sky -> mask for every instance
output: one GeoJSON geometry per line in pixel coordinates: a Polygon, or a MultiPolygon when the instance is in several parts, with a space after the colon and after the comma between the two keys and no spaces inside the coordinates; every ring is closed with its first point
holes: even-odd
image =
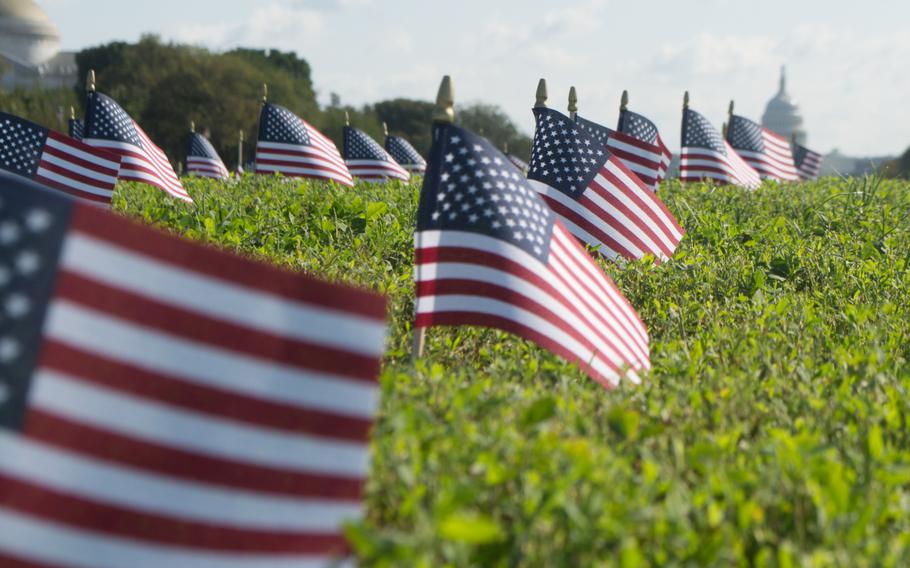
{"type": "Polygon", "coordinates": [[[60,29],[64,48],[74,50],[115,40],[135,41],[144,33],[155,33],[166,39],[222,50],[240,46],[293,50],[309,61],[321,103],[337,92],[343,103],[357,105],[400,96],[433,101],[442,75],[452,75],[457,103],[483,101],[500,105],[529,135],[533,130],[532,107],[538,78],[548,79],[551,107],[565,111],[569,86],[578,89],[580,115],[615,126],[622,89],[630,91],[630,108],[655,120],[670,148],[678,148],[683,91],[690,90],[691,107],[709,117],[719,127],[733,98],[737,113],[759,121],[768,100],[776,93],[780,66],[787,65],[788,91],[802,109],[811,148],[825,152],[835,149],[852,156],[900,154],[910,143],[910,3],[903,0],[765,0],[761,3],[732,0],[549,0],[157,0],[153,2],[114,0],[38,0],[60,29]]]}

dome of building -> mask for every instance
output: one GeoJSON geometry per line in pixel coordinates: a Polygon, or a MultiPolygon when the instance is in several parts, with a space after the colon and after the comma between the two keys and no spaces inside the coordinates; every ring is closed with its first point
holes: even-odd
{"type": "Polygon", "coordinates": [[[42,8],[32,0],[0,0],[0,55],[25,66],[36,67],[48,60],[58,53],[60,45],[60,37],[56,27],[42,8]]]}
{"type": "Polygon", "coordinates": [[[785,69],[782,67],[778,93],[768,103],[762,119],[762,125],[767,128],[785,137],[789,140],[795,135],[798,144],[805,144],[807,136],[803,126],[803,119],[797,103],[791,99],[786,90],[786,80],[785,69]]]}

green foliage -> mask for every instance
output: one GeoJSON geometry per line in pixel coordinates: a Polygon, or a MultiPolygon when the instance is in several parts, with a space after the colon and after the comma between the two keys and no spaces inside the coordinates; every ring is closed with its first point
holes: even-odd
{"type": "Polygon", "coordinates": [[[903,566],[910,555],[910,303],[909,186],[906,182],[826,179],[815,183],[763,187],[755,192],[709,185],[669,183],[660,193],[688,232],[676,256],[664,265],[602,263],[650,327],[653,370],[642,385],[604,391],[575,368],[512,335],[484,329],[431,329],[425,358],[412,367],[408,359],[412,309],[412,236],[418,189],[415,185],[360,185],[352,189],[250,176],[238,184],[188,181],[196,207],[172,201],[150,188],[130,186],[118,190],[116,209],[174,231],[296,269],[381,290],[390,297],[391,336],[381,381],[383,397],[373,440],[373,464],[366,492],[367,518],[348,531],[364,565],[383,566],[903,566]]]}
{"type": "Polygon", "coordinates": [[[901,156],[884,164],[881,169],[882,175],[887,177],[910,178],[910,148],[908,148],[901,156]]]}
{"type": "Polygon", "coordinates": [[[502,150],[507,144],[509,152],[516,155],[524,160],[528,160],[531,153],[532,139],[519,131],[513,121],[508,117],[503,109],[495,105],[483,103],[475,103],[470,105],[458,106],[456,110],[456,122],[472,131],[480,133],[496,146],[502,150]]]}
{"type": "Polygon", "coordinates": [[[0,90],[0,110],[14,115],[24,117],[45,127],[66,132],[71,107],[79,108],[78,98],[72,90],[68,89],[44,90],[31,90],[17,89],[12,91],[6,91],[0,90]]]}

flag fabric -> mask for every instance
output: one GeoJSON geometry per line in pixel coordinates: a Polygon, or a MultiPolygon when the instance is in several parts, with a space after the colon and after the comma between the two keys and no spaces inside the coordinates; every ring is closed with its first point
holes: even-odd
{"type": "Polygon", "coordinates": [[[0,328],[0,559],[3,566],[118,567],[252,567],[326,566],[332,556],[347,554],[341,523],[360,517],[362,487],[368,464],[368,437],[379,397],[378,375],[385,334],[385,303],[381,296],[323,282],[196,244],[45,192],[3,186],[2,224],[19,230],[20,238],[0,251],[5,266],[11,267],[0,298],[6,314],[0,328]]]}
{"type": "Polygon", "coordinates": [[[823,158],[821,154],[813,151],[803,146],[796,144],[794,147],[793,159],[801,180],[816,180],[819,175],[823,158]]]}
{"type": "Polygon", "coordinates": [[[793,153],[787,139],[758,124],[753,121],[737,115],[731,115],[727,132],[727,141],[745,161],[749,165],[758,172],[762,179],[769,179],[783,181],[799,181],[799,176],[793,158],[793,153]]]}
{"type": "Polygon", "coordinates": [[[261,174],[281,173],[286,176],[326,180],[349,186],[353,186],[353,179],[334,143],[305,121],[287,109],[267,102],[261,110],[255,160],[255,172],[261,174]]]}
{"type": "Polygon", "coordinates": [[[638,383],[639,374],[650,367],[647,329],[621,293],[537,195],[526,178],[502,154],[483,138],[451,124],[434,125],[434,142],[420,200],[417,231],[415,235],[417,298],[415,327],[422,328],[437,325],[476,325],[501,329],[523,337],[580,366],[595,380],[607,387],[615,386],[623,375],[638,383]]]}
{"type": "Polygon", "coordinates": [[[651,191],[655,191],[659,182],[660,150],[656,145],[643,143],[631,135],[614,130],[595,122],[576,115],[575,123],[578,128],[591,136],[625,164],[651,191]]]}
{"type": "Polygon", "coordinates": [[[120,157],[58,133],[16,116],[0,112],[0,168],[81,200],[102,206],[110,205],[120,166],[120,157]]]}
{"type": "Polygon", "coordinates": [[[680,179],[684,181],[701,181],[705,179],[711,179],[721,183],[728,183],[754,189],[761,185],[761,178],[757,171],[744,161],[703,115],[687,107],[683,112],[682,135],[680,162],[680,179]]]}
{"type": "Polygon", "coordinates": [[[82,119],[71,118],[68,122],[68,132],[70,137],[77,140],[81,141],[84,137],[84,123],[82,119]]]}
{"type": "Polygon", "coordinates": [[[528,169],[528,163],[513,154],[507,154],[507,157],[510,162],[523,173],[526,173],[528,169]]]}
{"type": "Polygon", "coordinates": [[[144,131],[113,99],[99,92],[90,92],[88,95],[84,142],[117,155],[121,158],[120,179],[142,182],[158,187],[173,197],[189,202],[193,200],[183,187],[177,175],[164,152],[150,140],[144,131]]]}
{"type": "MultiPolygon", "coordinates": [[[[630,144],[628,150],[634,157],[626,161],[631,162],[644,168],[647,172],[640,175],[643,181],[656,191],[659,184],[665,177],[673,156],[663,141],[655,124],[650,120],[642,115],[623,108],[620,112],[618,132],[633,137],[636,144],[630,144]]],[[[614,152],[618,152],[619,148],[613,148],[614,152]]]]}
{"type": "Polygon", "coordinates": [[[401,165],[381,146],[366,133],[356,128],[349,126],[344,126],[344,150],[345,162],[352,176],[367,181],[382,181],[393,179],[408,181],[410,177],[408,171],[401,165]]]}
{"type": "Polygon", "coordinates": [[[385,149],[400,165],[410,172],[422,175],[426,169],[426,161],[420,154],[407,140],[402,137],[386,135],[385,140],[385,149]]]}
{"type": "Polygon", "coordinates": [[[201,176],[218,179],[229,179],[230,173],[209,140],[201,134],[194,132],[190,132],[188,142],[188,150],[186,162],[187,172],[201,176]]]}
{"type": "Polygon", "coordinates": [[[651,189],[647,186],[613,153],[569,118],[552,109],[535,107],[536,129],[528,175],[533,186],[554,212],[558,214],[571,233],[588,245],[598,247],[598,252],[609,258],[621,257],[635,259],[651,254],[658,261],[670,258],[684,233],[674,217],[651,189]]]}

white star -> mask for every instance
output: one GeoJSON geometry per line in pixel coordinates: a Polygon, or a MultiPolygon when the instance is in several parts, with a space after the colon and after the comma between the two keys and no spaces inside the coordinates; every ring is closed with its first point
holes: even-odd
{"type": "Polygon", "coordinates": [[[8,336],[6,337],[0,338],[0,362],[4,363],[8,363],[18,357],[21,352],[21,348],[18,342],[13,338],[8,336]]]}
{"type": "Polygon", "coordinates": [[[11,294],[4,303],[4,307],[8,315],[12,318],[17,319],[27,314],[31,308],[31,303],[28,297],[22,294],[11,294]]]}
{"type": "Polygon", "coordinates": [[[20,237],[21,231],[18,225],[11,221],[7,221],[0,224],[0,244],[7,245],[15,243],[20,237]]]}
{"type": "Polygon", "coordinates": [[[32,251],[24,251],[18,255],[15,260],[16,266],[20,273],[25,275],[29,275],[36,271],[40,267],[41,261],[39,255],[32,251]]]}

